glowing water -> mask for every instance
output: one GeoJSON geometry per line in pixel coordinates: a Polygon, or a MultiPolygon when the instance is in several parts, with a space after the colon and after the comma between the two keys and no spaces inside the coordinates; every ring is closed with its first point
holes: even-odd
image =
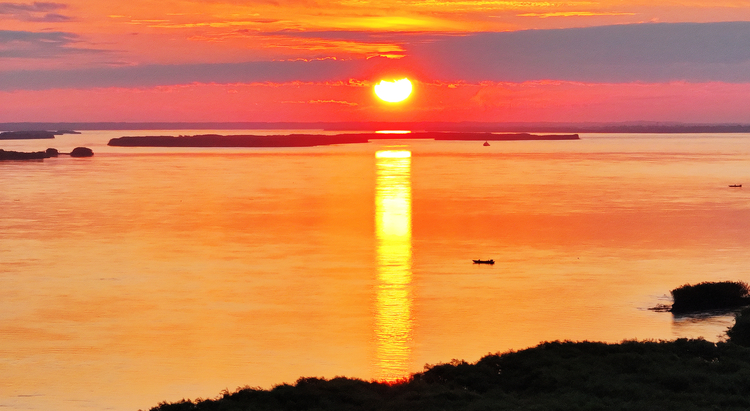
{"type": "Polygon", "coordinates": [[[407,376],[411,368],[412,318],[411,313],[412,297],[411,293],[412,267],[411,222],[411,160],[409,151],[377,151],[376,156],[376,209],[377,265],[378,275],[376,305],[376,326],[378,379],[392,381],[407,376]]]}
{"type": "MultiPolygon", "coordinates": [[[[717,340],[732,320],[727,316],[700,321],[647,310],[668,300],[668,290],[689,282],[750,279],[750,135],[583,135],[581,141],[477,143],[402,140],[333,147],[266,149],[130,149],[105,146],[109,137],[155,133],[127,131],[61,136],[52,141],[3,141],[4,150],[39,150],[50,146],[66,151],[81,144],[95,149],[94,158],[0,163],[0,400],[0,407],[12,410],[145,410],[161,401],[214,396],[243,385],[268,387],[307,376],[393,379],[421,369],[424,364],[459,359],[474,361],[489,352],[523,348],[553,339],[620,341],[627,338],[654,339],[688,336],[717,340]],[[472,265],[475,258],[495,258],[494,267],[472,265]]],[[[237,131],[178,131],[158,134],[237,133],[237,131]]]]}

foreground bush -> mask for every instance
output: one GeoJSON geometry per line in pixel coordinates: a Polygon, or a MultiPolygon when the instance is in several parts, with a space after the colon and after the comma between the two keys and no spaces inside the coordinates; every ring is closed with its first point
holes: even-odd
{"type": "Polygon", "coordinates": [[[685,313],[689,312],[722,309],[730,309],[739,307],[750,304],[750,287],[746,283],[738,281],[728,281],[724,282],[704,282],[694,285],[687,284],[673,290],[671,292],[674,302],[671,309],[672,313],[685,313]]]}
{"type": "Polygon", "coordinates": [[[735,323],[727,332],[730,342],[743,346],[750,347],[750,308],[746,308],[735,316],[735,323]]]}
{"type": "Polygon", "coordinates": [[[401,383],[391,385],[346,378],[323,379],[305,378],[298,380],[295,385],[279,385],[270,390],[244,388],[212,400],[185,401],[160,404],[151,411],[310,410],[626,410],[747,410],[750,406],[750,349],[730,343],[715,344],[704,340],[679,340],[667,342],[642,342],[628,341],[618,344],[587,342],[549,342],[526,350],[486,356],[474,364],[459,361],[431,366],[401,383]]]}

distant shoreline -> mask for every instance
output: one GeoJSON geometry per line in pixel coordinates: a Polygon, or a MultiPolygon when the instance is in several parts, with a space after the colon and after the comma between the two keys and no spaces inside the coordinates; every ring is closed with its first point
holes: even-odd
{"type": "Polygon", "coordinates": [[[750,124],[732,123],[709,124],[660,122],[594,123],[541,122],[537,123],[519,122],[509,123],[471,122],[7,122],[0,124],[0,131],[67,130],[260,130],[298,130],[361,131],[396,130],[462,132],[557,133],[662,133],[666,134],[681,133],[750,133],[750,124]]]}
{"type": "Polygon", "coordinates": [[[512,134],[496,134],[481,132],[464,133],[456,132],[420,132],[404,134],[367,133],[352,133],[331,135],[313,134],[257,135],[217,135],[213,134],[188,136],[128,136],[110,139],[108,146],[143,147],[305,147],[338,144],[347,144],[366,143],[372,140],[399,139],[427,139],[449,141],[504,141],[527,140],[577,140],[581,138],[576,134],[562,135],[536,135],[524,133],[512,134]]]}
{"type": "Polygon", "coordinates": [[[41,139],[53,139],[56,135],[71,134],[81,134],[80,132],[69,130],[60,130],[54,131],[34,129],[32,130],[1,131],[0,132],[0,140],[18,140],[41,139]]]}

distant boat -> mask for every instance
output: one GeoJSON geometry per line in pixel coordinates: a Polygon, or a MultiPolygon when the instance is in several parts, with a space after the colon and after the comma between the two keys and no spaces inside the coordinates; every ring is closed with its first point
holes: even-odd
{"type": "Polygon", "coordinates": [[[484,260],[479,259],[477,260],[472,260],[474,264],[487,264],[492,265],[495,263],[494,259],[484,260]]]}
{"type": "Polygon", "coordinates": [[[742,187],[742,184],[732,184],[734,185],[729,185],[729,187],[738,188],[742,187]]]}
{"type": "Polygon", "coordinates": [[[485,141],[483,145],[484,146],[489,146],[491,145],[487,142],[489,141],[485,141]]]}

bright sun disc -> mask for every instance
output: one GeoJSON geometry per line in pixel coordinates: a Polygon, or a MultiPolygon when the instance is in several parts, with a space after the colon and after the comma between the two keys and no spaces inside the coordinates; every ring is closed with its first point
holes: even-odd
{"type": "Polygon", "coordinates": [[[374,86],[374,91],[377,96],[384,101],[389,102],[399,102],[408,98],[412,91],[412,83],[406,78],[393,81],[380,80],[382,81],[374,86]]]}

